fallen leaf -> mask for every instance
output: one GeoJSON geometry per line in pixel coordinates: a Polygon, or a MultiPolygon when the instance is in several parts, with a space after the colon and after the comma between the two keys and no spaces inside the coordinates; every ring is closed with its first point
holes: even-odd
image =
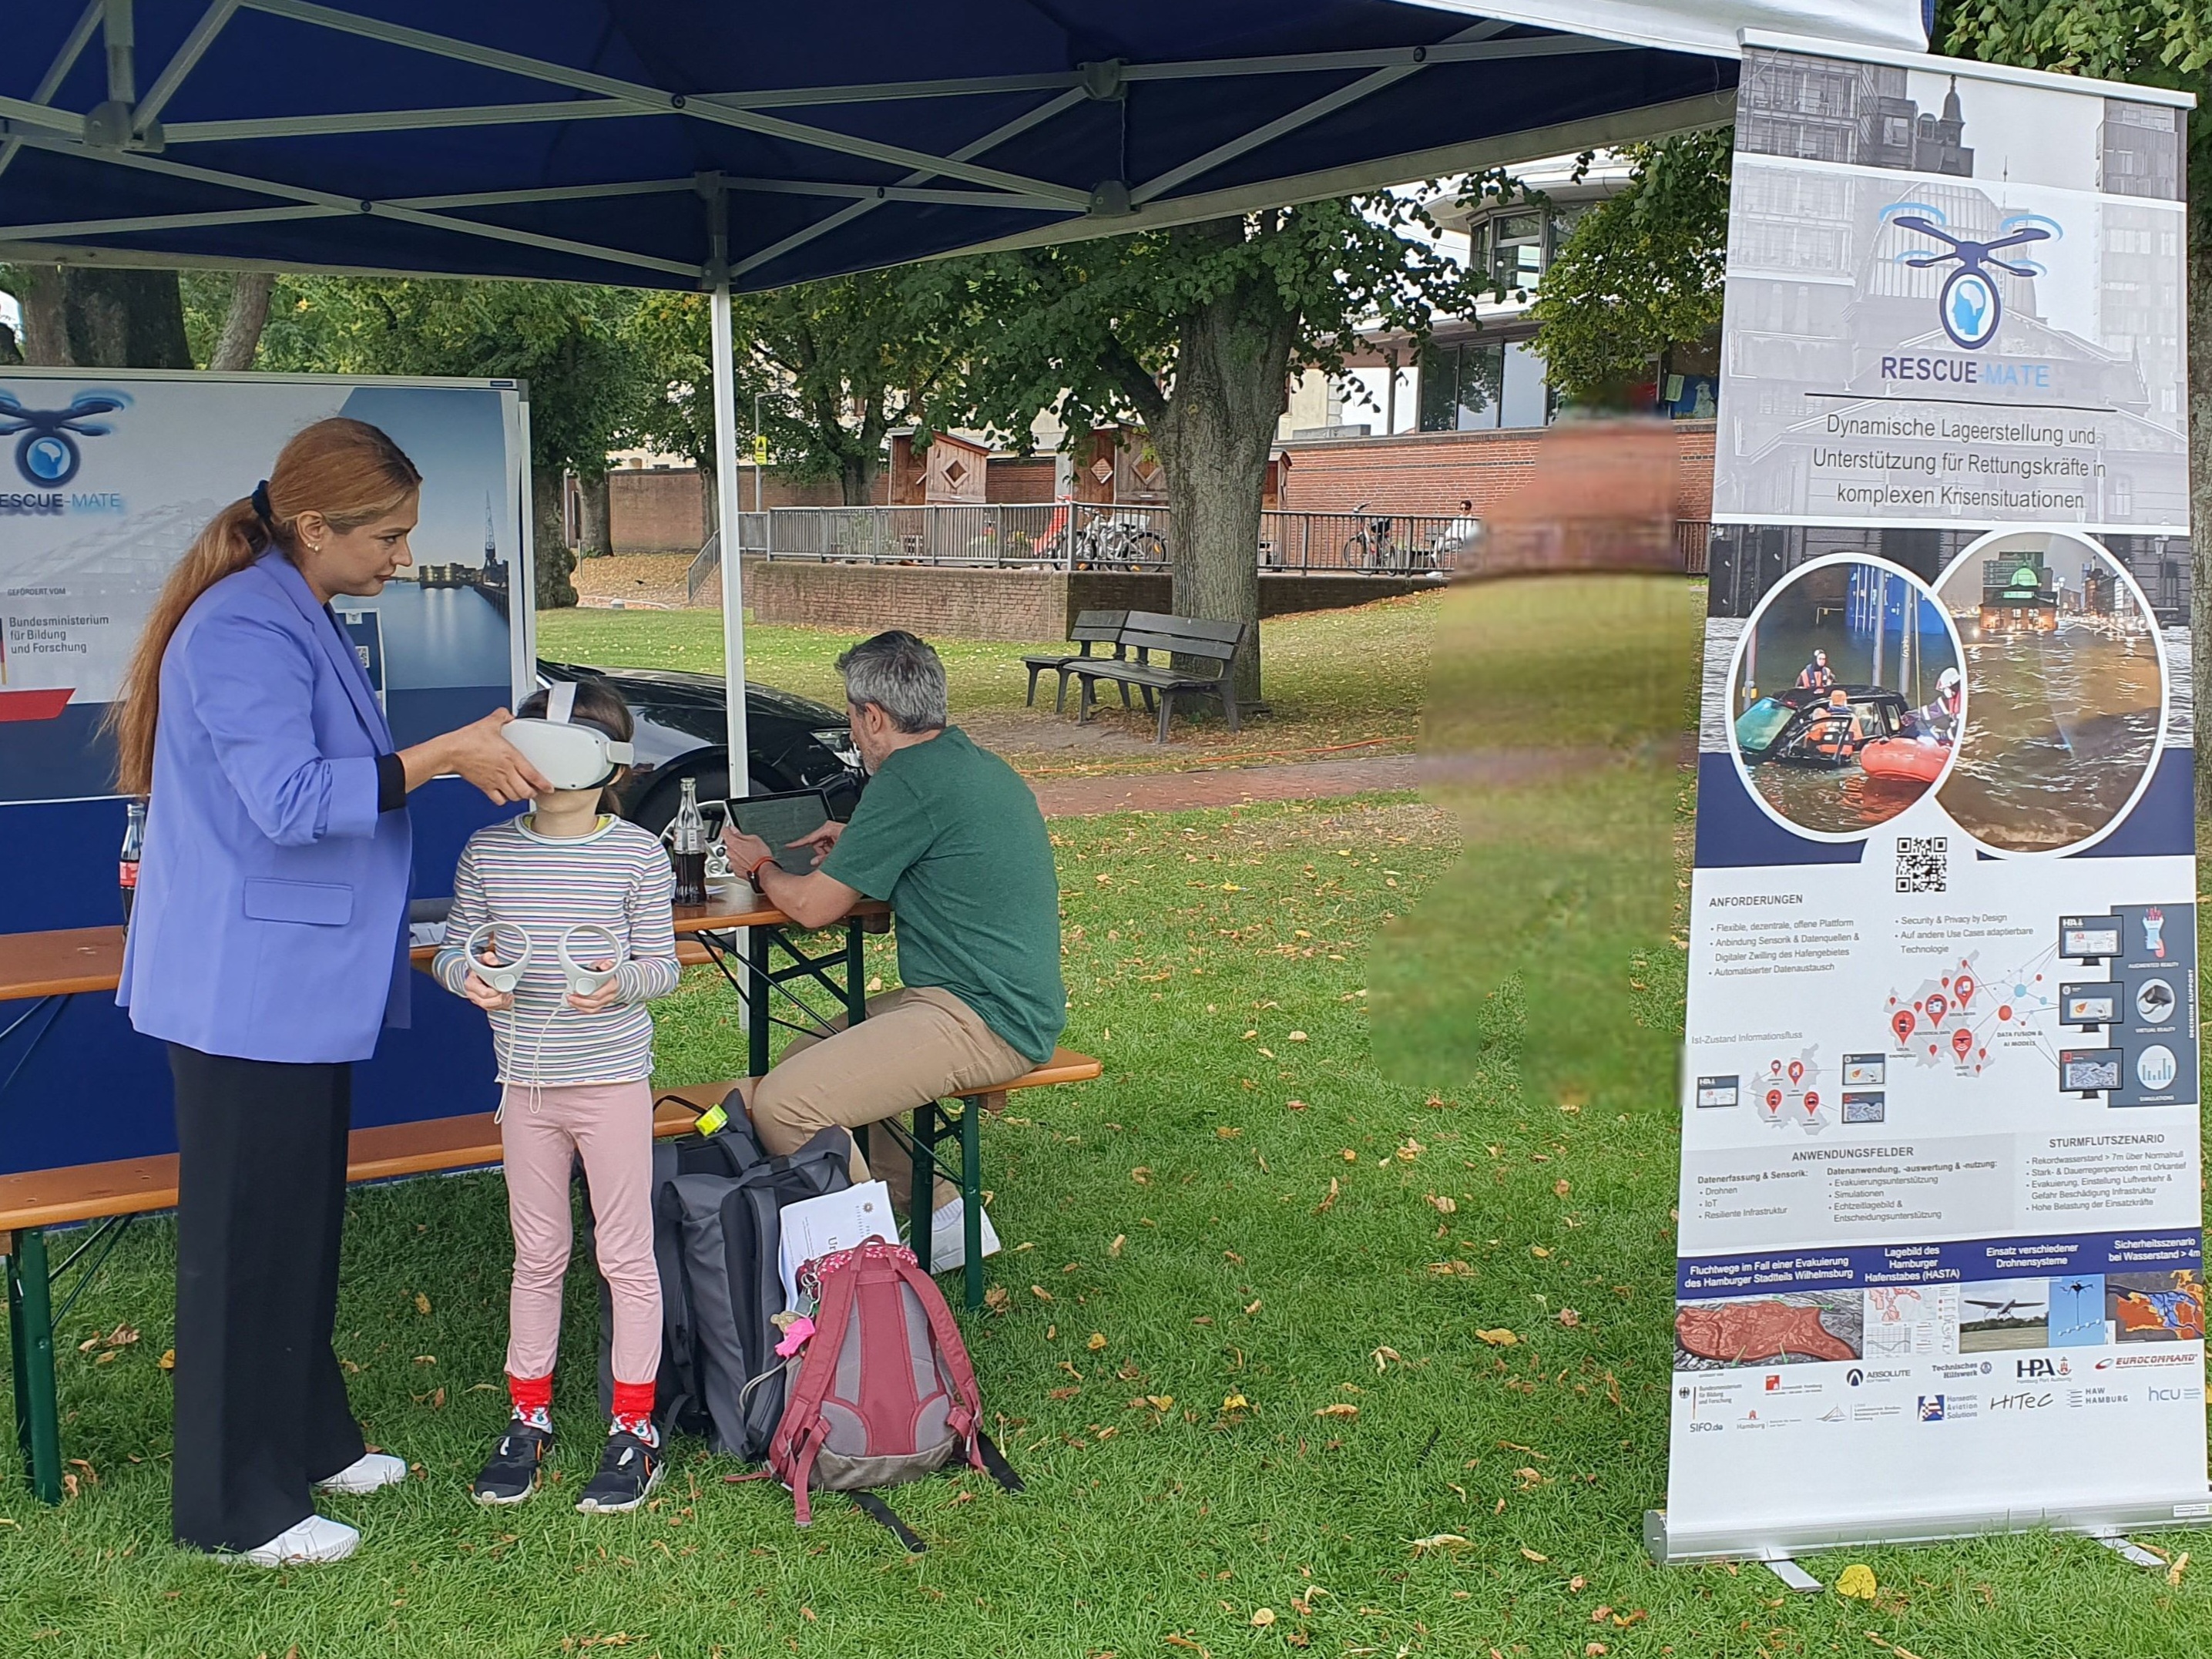
{"type": "Polygon", "coordinates": [[[1249,1403],[1246,1396],[1240,1393],[1225,1395],[1222,1404],[1222,1410],[1225,1412],[1249,1409],[1249,1403]]]}
{"type": "Polygon", "coordinates": [[[1119,1258],[1126,1243],[1126,1235],[1117,1234],[1110,1244],[1109,1253],[1110,1257],[1119,1258]]]}
{"type": "Polygon", "coordinates": [[[1053,1295],[1040,1285],[1033,1284],[1030,1288],[1032,1293],[1037,1299],[1048,1303],[1054,1300],[1053,1295]]]}
{"type": "Polygon", "coordinates": [[[1454,1214],[1458,1207],[1455,1200],[1448,1195],[1429,1194],[1426,1200],[1440,1214],[1454,1214]]]}
{"type": "Polygon", "coordinates": [[[1287,1034],[1287,1041],[1294,1042],[1304,1042],[1309,1040],[1307,1034],[1302,1030],[1292,1030],[1287,1034]]]}
{"type": "Polygon", "coordinates": [[[1582,1316],[1578,1311],[1570,1307],[1562,1309],[1557,1316],[1558,1322],[1570,1328],[1577,1327],[1582,1322],[1582,1316]]]}
{"type": "Polygon", "coordinates": [[[1478,1329],[1475,1334],[1479,1340],[1487,1345],[1496,1346],[1510,1346],[1516,1345],[1520,1340],[1515,1333],[1509,1328],[1498,1328],[1487,1329],[1478,1329]]]}
{"type": "Polygon", "coordinates": [[[1252,1302],[1246,1305],[1243,1310],[1248,1317],[1257,1313],[1263,1304],[1263,1298],[1256,1298],[1252,1302]]]}
{"type": "Polygon", "coordinates": [[[1263,1607],[1255,1610],[1250,1618],[1251,1626],[1263,1629],[1272,1626],[1276,1622],[1277,1614],[1270,1608],[1263,1607]]]}
{"type": "Polygon", "coordinates": [[[1108,1340],[1102,1333],[1094,1332],[1087,1338],[1085,1346],[1088,1351],[1095,1352],[1102,1350],[1108,1346],[1108,1340]]]}
{"type": "Polygon", "coordinates": [[[1011,1305],[1011,1295],[1004,1286],[994,1285],[987,1290],[985,1299],[986,1308],[994,1314],[1004,1314],[1011,1305]]]}
{"type": "Polygon", "coordinates": [[[1224,1249],[1223,1253],[1224,1259],[1237,1265],[1244,1265],[1245,1258],[1235,1250],[1224,1249]]]}
{"type": "Polygon", "coordinates": [[[1358,1416],[1359,1409],[1358,1406],[1346,1402],[1336,1402],[1320,1408],[1313,1414],[1317,1418],[1352,1418],[1358,1416]]]}
{"type": "Polygon", "coordinates": [[[1132,1180],[1140,1186],[1152,1184],[1152,1170],[1147,1166],[1139,1166],[1132,1170],[1132,1180]]]}
{"type": "Polygon", "coordinates": [[[2166,1581],[2170,1587],[2179,1587],[2190,1559],[2190,1552],[2184,1551],[2172,1560],[2165,1575],[2166,1581]]]}
{"type": "Polygon", "coordinates": [[[1228,1139],[1240,1137],[1243,1132],[1240,1127],[1221,1126],[1216,1128],[1217,1139],[1228,1139]]]}
{"type": "Polygon", "coordinates": [[[1371,1354],[1379,1375],[1385,1371],[1389,1364],[1392,1362],[1403,1363],[1402,1357],[1395,1349],[1384,1346],[1375,1349],[1371,1354]]]}
{"type": "Polygon", "coordinates": [[[1520,1547],[1519,1553],[1524,1559],[1535,1563],[1547,1563],[1550,1559],[1547,1556],[1531,1550],[1524,1546],[1520,1547]]]}
{"type": "Polygon", "coordinates": [[[1875,1575],[1871,1568],[1862,1563],[1853,1563],[1844,1567],[1833,1585],[1834,1593],[1844,1597],[1871,1601],[1878,1597],[1879,1589],[1875,1575]]]}
{"type": "Polygon", "coordinates": [[[157,1363],[159,1369],[167,1371],[173,1370],[176,1364],[175,1352],[173,1347],[165,1351],[157,1363]]]}
{"type": "Polygon", "coordinates": [[[1554,1182],[1553,1189],[1556,1196],[1562,1198],[1567,1197],[1571,1189],[1570,1182],[1563,1177],[1554,1182]]]}
{"type": "Polygon", "coordinates": [[[425,1293],[418,1291],[413,1295],[413,1303],[418,1315],[428,1316],[431,1310],[431,1302],[425,1293]]]}
{"type": "Polygon", "coordinates": [[[1142,1402],[1156,1410],[1164,1412],[1172,1407],[1175,1397],[1170,1395],[1146,1395],[1142,1402]]]}
{"type": "Polygon", "coordinates": [[[1411,1540],[1411,1547],[1418,1553],[1425,1553],[1432,1550],[1466,1547],[1470,1541],[1462,1535],[1451,1533],[1441,1533],[1411,1540]]]}
{"type": "Polygon", "coordinates": [[[883,982],[880,975],[872,975],[866,982],[865,989],[872,994],[881,990],[883,982]]]}
{"type": "Polygon", "coordinates": [[[1615,1613],[1610,1622],[1617,1628],[1623,1629],[1630,1628],[1650,1617],[1647,1610],[1639,1608],[1625,1614],[1615,1613]]]}
{"type": "Polygon", "coordinates": [[[1328,1194],[1315,1207],[1315,1214],[1325,1213],[1334,1207],[1339,1197],[1340,1189],[1339,1179],[1332,1176],[1328,1194]]]}
{"type": "Polygon", "coordinates": [[[1056,1401],[1069,1400],[1079,1396],[1082,1391],[1080,1385],[1067,1385],[1053,1389],[1048,1391],[1048,1398],[1056,1401]]]}
{"type": "Polygon", "coordinates": [[[1355,1150],[1349,1148],[1343,1148],[1340,1154],[1343,1161],[1348,1164],[1357,1164],[1358,1155],[1355,1150]]]}
{"type": "Polygon", "coordinates": [[[1534,1256],[1539,1258],[1547,1258],[1550,1256],[1552,1252],[1548,1248],[1538,1245],[1531,1245],[1529,1253],[1534,1256]]]}
{"type": "Polygon", "coordinates": [[[1584,1652],[1588,1659],[1598,1659],[1610,1651],[1607,1644],[1601,1642],[1592,1641],[1586,1644],[1584,1652]]]}
{"type": "Polygon", "coordinates": [[[1194,1651],[1200,1655],[1201,1659],[1212,1659],[1211,1652],[1200,1643],[1179,1633],[1170,1633],[1164,1638],[1167,1644],[1194,1651]]]}
{"type": "Polygon", "coordinates": [[[1300,1099],[1290,1099],[1285,1102],[1286,1109],[1292,1111],[1303,1111],[1307,1109],[1307,1103],[1300,1099]]]}

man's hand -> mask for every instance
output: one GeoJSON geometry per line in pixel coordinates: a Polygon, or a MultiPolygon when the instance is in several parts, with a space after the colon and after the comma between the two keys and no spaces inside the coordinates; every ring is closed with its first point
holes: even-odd
{"type": "Polygon", "coordinates": [[[813,865],[818,866],[828,855],[846,828],[845,823],[834,820],[829,820],[810,834],[787,843],[788,848],[811,847],[814,852],[813,865]]]}
{"type": "Polygon", "coordinates": [[[550,783],[501,734],[501,728],[514,717],[506,709],[495,709],[476,721],[400,751],[410,792],[432,777],[448,773],[457,774],[482,790],[497,805],[520,803],[550,790],[550,783]]]}
{"type": "MultiPolygon", "coordinates": [[[[564,998],[568,1006],[580,1012],[590,1014],[604,1012],[621,1000],[622,990],[617,980],[609,979],[592,993],[583,995],[570,992],[564,998]]],[[[608,972],[616,966],[611,959],[602,960],[584,964],[597,972],[608,972]]]]}
{"type": "Polygon", "coordinates": [[[763,840],[738,830],[732,825],[725,828],[721,833],[721,841],[732,873],[749,876],[765,860],[773,860],[774,852],[763,840]]]}

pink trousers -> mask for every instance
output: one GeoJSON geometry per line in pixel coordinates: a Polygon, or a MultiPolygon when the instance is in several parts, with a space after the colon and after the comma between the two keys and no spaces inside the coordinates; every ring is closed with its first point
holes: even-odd
{"type": "Polygon", "coordinates": [[[652,1097],[648,1083],[640,1082],[507,1088],[501,1119],[515,1257],[510,1297],[508,1375],[527,1380],[547,1376],[552,1372],[558,1346],[564,1278],[573,1245],[570,1185],[574,1161],[580,1154],[590,1193],[599,1270],[611,1289],[613,1314],[612,1368],[616,1382],[648,1384],[657,1376],[662,1345],[661,1298],[653,1252],[651,1209],[652,1097]]]}

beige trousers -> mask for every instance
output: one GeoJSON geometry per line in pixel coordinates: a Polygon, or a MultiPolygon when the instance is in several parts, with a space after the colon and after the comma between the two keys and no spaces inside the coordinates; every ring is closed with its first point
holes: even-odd
{"type": "MultiPolygon", "coordinates": [[[[954,994],[935,987],[896,989],[868,999],[865,1022],[848,1029],[843,1014],[832,1020],[831,1036],[795,1037],[777,1063],[753,1087],[749,1104],[751,1120],[763,1147],[774,1156],[794,1152],[825,1127],[856,1127],[907,1115],[927,1102],[988,1091],[1029,1072],[1032,1063],[991,1030],[980,1016],[954,994]]],[[[905,1212],[912,1192],[912,1163],[907,1150],[887,1129],[870,1136],[870,1158],[864,1159],[855,1145],[850,1169],[855,1182],[879,1177],[888,1184],[895,1208],[905,1212]]],[[[933,1205],[940,1207],[958,1196],[957,1187],[940,1177],[935,1182],[933,1205]]]]}

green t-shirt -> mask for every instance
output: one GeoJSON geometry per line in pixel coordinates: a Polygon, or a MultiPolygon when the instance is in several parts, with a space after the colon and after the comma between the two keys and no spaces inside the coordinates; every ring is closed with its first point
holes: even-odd
{"type": "Polygon", "coordinates": [[[907,987],[940,987],[974,1009],[994,1033],[1035,1063],[1049,1060],[1066,1018],[1066,995],[1060,973],[1058,884],[1048,836],[1031,790],[1003,759],[976,746],[958,727],[948,726],[933,739],[893,750],[870,781],[853,818],[821,867],[823,873],[895,908],[900,975],[907,987]]]}

